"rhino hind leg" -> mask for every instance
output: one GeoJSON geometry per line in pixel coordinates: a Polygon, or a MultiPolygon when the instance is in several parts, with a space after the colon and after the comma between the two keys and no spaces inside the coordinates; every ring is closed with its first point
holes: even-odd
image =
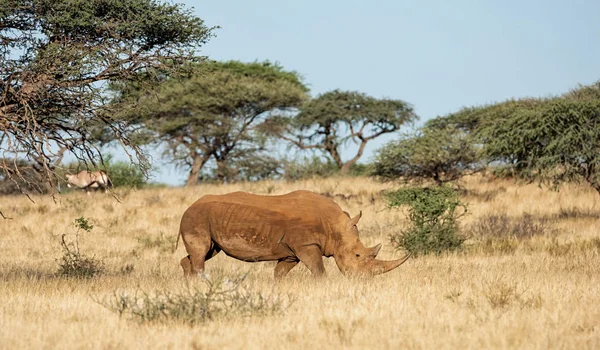
{"type": "Polygon", "coordinates": [[[314,276],[319,277],[325,275],[325,270],[323,262],[322,253],[320,249],[314,245],[309,246],[305,246],[295,252],[300,261],[306,265],[314,276]]]}
{"type": "Polygon", "coordinates": [[[184,275],[185,276],[190,276],[191,274],[191,264],[190,257],[189,255],[181,259],[180,264],[183,269],[184,275]]]}
{"type": "Polygon", "coordinates": [[[204,272],[204,263],[216,255],[222,250],[211,241],[210,247],[207,252],[201,260],[201,254],[197,254],[195,260],[191,254],[185,257],[179,262],[183,269],[184,276],[189,276],[200,273],[204,272]],[[193,267],[193,262],[197,263],[196,267],[193,267]]]}
{"type": "Polygon", "coordinates": [[[287,260],[279,260],[277,264],[274,271],[274,276],[277,280],[282,278],[286,276],[290,270],[294,268],[298,263],[300,261],[296,260],[291,261],[287,260]]]}

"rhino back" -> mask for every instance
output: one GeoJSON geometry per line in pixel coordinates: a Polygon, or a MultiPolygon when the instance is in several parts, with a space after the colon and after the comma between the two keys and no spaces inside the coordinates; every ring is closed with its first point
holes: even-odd
{"type": "Polygon", "coordinates": [[[223,202],[254,206],[276,211],[292,218],[300,218],[308,216],[317,217],[333,226],[340,221],[344,221],[346,216],[339,205],[329,198],[310,191],[302,190],[298,190],[282,195],[258,195],[240,191],[230,193],[221,195],[206,195],[202,197],[194,204],[198,204],[208,202],[223,202]]]}

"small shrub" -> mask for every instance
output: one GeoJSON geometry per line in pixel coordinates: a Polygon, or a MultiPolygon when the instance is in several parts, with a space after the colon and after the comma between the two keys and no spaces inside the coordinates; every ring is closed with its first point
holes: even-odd
{"type": "Polygon", "coordinates": [[[61,235],[61,246],[63,251],[63,255],[59,264],[58,275],[66,277],[85,278],[91,278],[102,273],[104,270],[103,262],[92,257],[88,257],[81,253],[79,246],[80,231],[90,232],[93,228],[86,218],[80,217],[75,220],[74,224],[77,229],[75,236],[75,241],[71,243],[67,243],[65,239],[66,234],[61,235]]]}
{"type": "Polygon", "coordinates": [[[515,239],[507,237],[499,238],[486,237],[479,243],[478,248],[485,254],[494,254],[498,253],[503,255],[512,254],[517,250],[519,246],[519,242],[515,239]]]}
{"type": "Polygon", "coordinates": [[[452,251],[460,248],[465,240],[458,232],[458,219],[466,214],[466,207],[460,200],[456,191],[450,187],[440,186],[442,187],[422,188],[410,187],[386,193],[385,197],[390,207],[407,206],[411,223],[410,227],[404,230],[398,235],[391,235],[392,242],[398,247],[403,248],[416,255],[423,255],[432,253],[439,254],[445,251],[452,251]],[[462,213],[458,212],[462,209],[462,213]]]}
{"type": "Polygon", "coordinates": [[[502,283],[500,284],[496,284],[492,286],[488,286],[485,296],[487,300],[492,308],[502,308],[508,306],[516,297],[516,289],[515,285],[511,284],[502,283]]]}
{"type": "Polygon", "coordinates": [[[568,254],[571,250],[571,244],[568,243],[564,244],[560,244],[557,240],[553,239],[551,243],[544,246],[544,248],[548,254],[554,256],[564,256],[568,254]]]}
{"type": "Polygon", "coordinates": [[[458,302],[459,299],[462,294],[462,293],[460,290],[454,289],[452,290],[446,294],[444,296],[445,299],[449,300],[454,303],[458,302]]]}
{"type": "Polygon", "coordinates": [[[131,274],[134,270],[134,266],[131,264],[126,264],[125,266],[121,267],[120,272],[123,275],[127,275],[131,274]]]}
{"type": "Polygon", "coordinates": [[[196,287],[189,286],[181,292],[157,291],[150,293],[138,291],[132,295],[122,292],[116,292],[103,300],[95,300],[100,304],[121,316],[130,318],[142,323],[149,322],[180,322],[185,324],[194,325],[225,317],[244,317],[272,315],[283,311],[291,304],[291,298],[278,295],[265,295],[247,290],[242,285],[246,275],[242,275],[231,279],[223,276],[211,280],[206,278],[202,279],[204,286],[196,287]]]}
{"type": "Polygon", "coordinates": [[[346,319],[342,320],[322,320],[319,324],[320,328],[325,329],[330,336],[330,338],[337,338],[341,344],[345,347],[352,345],[355,334],[358,329],[364,326],[364,319],[359,319],[350,321],[346,319]]]}
{"type": "Polygon", "coordinates": [[[518,305],[521,309],[528,308],[537,308],[541,307],[543,301],[540,295],[536,294],[528,296],[525,295],[526,289],[520,289],[516,283],[509,283],[501,280],[497,280],[486,285],[483,292],[485,297],[492,309],[506,308],[514,304],[518,305]]]}

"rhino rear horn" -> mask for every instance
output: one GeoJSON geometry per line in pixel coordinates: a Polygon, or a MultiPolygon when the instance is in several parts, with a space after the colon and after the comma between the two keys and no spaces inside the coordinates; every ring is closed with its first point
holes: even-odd
{"type": "Polygon", "coordinates": [[[370,257],[375,258],[379,252],[382,246],[382,244],[380,243],[373,247],[367,248],[369,251],[369,256],[372,256],[370,257]]]}

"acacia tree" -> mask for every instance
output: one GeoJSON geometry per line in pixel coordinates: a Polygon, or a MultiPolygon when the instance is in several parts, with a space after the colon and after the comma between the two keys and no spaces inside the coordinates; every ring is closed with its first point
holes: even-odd
{"type": "Polygon", "coordinates": [[[600,195],[600,99],[590,96],[587,92],[577,96],[569,95],[563,97],[548,99],[540,99],[537,104],[528,108],[521,108],[506,116],[487,121],[478,132],[478,137],[483,141],[485,157],[490,161],[499,162],[498,173],[509,174],[529,180],[535,180],[549,184],[555,188],[564,182],[588,182],[600,195]]]}
{"type": "Polygon", "coordinates": [[[377,151],[373,174],[384,180],[390,180],[400,178],[407,182],[412,181],[432,180],[439,186],[445,183],[454,181],[463,176],[475,173],[483,169],[483,162],[481,162],[478,148],[474,143],[469,133],[456,127],[452,124],[446,124],[436,118],[428,123],[414,134],[404,136],[398,140],[392,141],[377,151]]]}
{"type": "Polygon", "coordinates": [[[335,90],[320,95],[304,104],[299,112],[294,116],[281,116],[269,119],[261,128],[267,133],[278,137],[303,150],[319,150],[330,156],[342,173],[348,173],[351,167],[360,159],[368,142],[384,134],[395,132],[404,124],[417,118],[411,106],[404,101],[388,99],[377,99],[360,92],[335,90]],[[358,144],[358,150],[352,158],[344,161],[341,156],[341,148],[347,141],[352,141],[358,144]]]}
{"type": "Polygon", "coordinates": [[[127,138],[132,126],[116,118],[106,109],[108,83],[115,81],[130,81],[138,79],[140,72],[160,72],[167,75],[173,74],[189,62],[202,59],[194,55],[194,50],[207,41],[213,29],[206,27],[201,19],[193,16],[191,11],[178,4],[163,3],[153,0],[123,0],[119,1],[101,0],[0,0],[0,116],[0,168],[2,176],[29,185],[29,189],[42,190],[37,176],[29,176],[30,172],[21,170],[23,161],[33,163],[37,174],[54,189],[58,180],[54,167],[66,151],[70,152],[81,161],[94,167],[102,163],[102,157],[92,130],[100,127],[120,143],[128,154],[135,155],[140,166],[146,171],[148,163],[140,148],[127,138]]]}
{"type": "Polygon", "coordinates": [[[167,145],[167,154],[175,164],[190,169],[186,185],[194,185],[198,182],[201,171],[211,159],[215,161],[217,181],[224,181],[237,173],[231,169],[236,164],[241,164],[240,159],[244,157],[259,157],[264,149],[266,139],[254,131],[267,114],[278,114],[299,106],[306,98],[307,90],[297,73],[285,70],[279,65],[268,62],[243,63],[237,61],[207,62],[197,67],[184,79],[169,79],[147,89],[136,86],[126,86],[121,88],[121,97],[115,101],[121,111],[120,116],[130,121],[143,124],[153,137],[154,143],[163,143],[167,145]]]}

